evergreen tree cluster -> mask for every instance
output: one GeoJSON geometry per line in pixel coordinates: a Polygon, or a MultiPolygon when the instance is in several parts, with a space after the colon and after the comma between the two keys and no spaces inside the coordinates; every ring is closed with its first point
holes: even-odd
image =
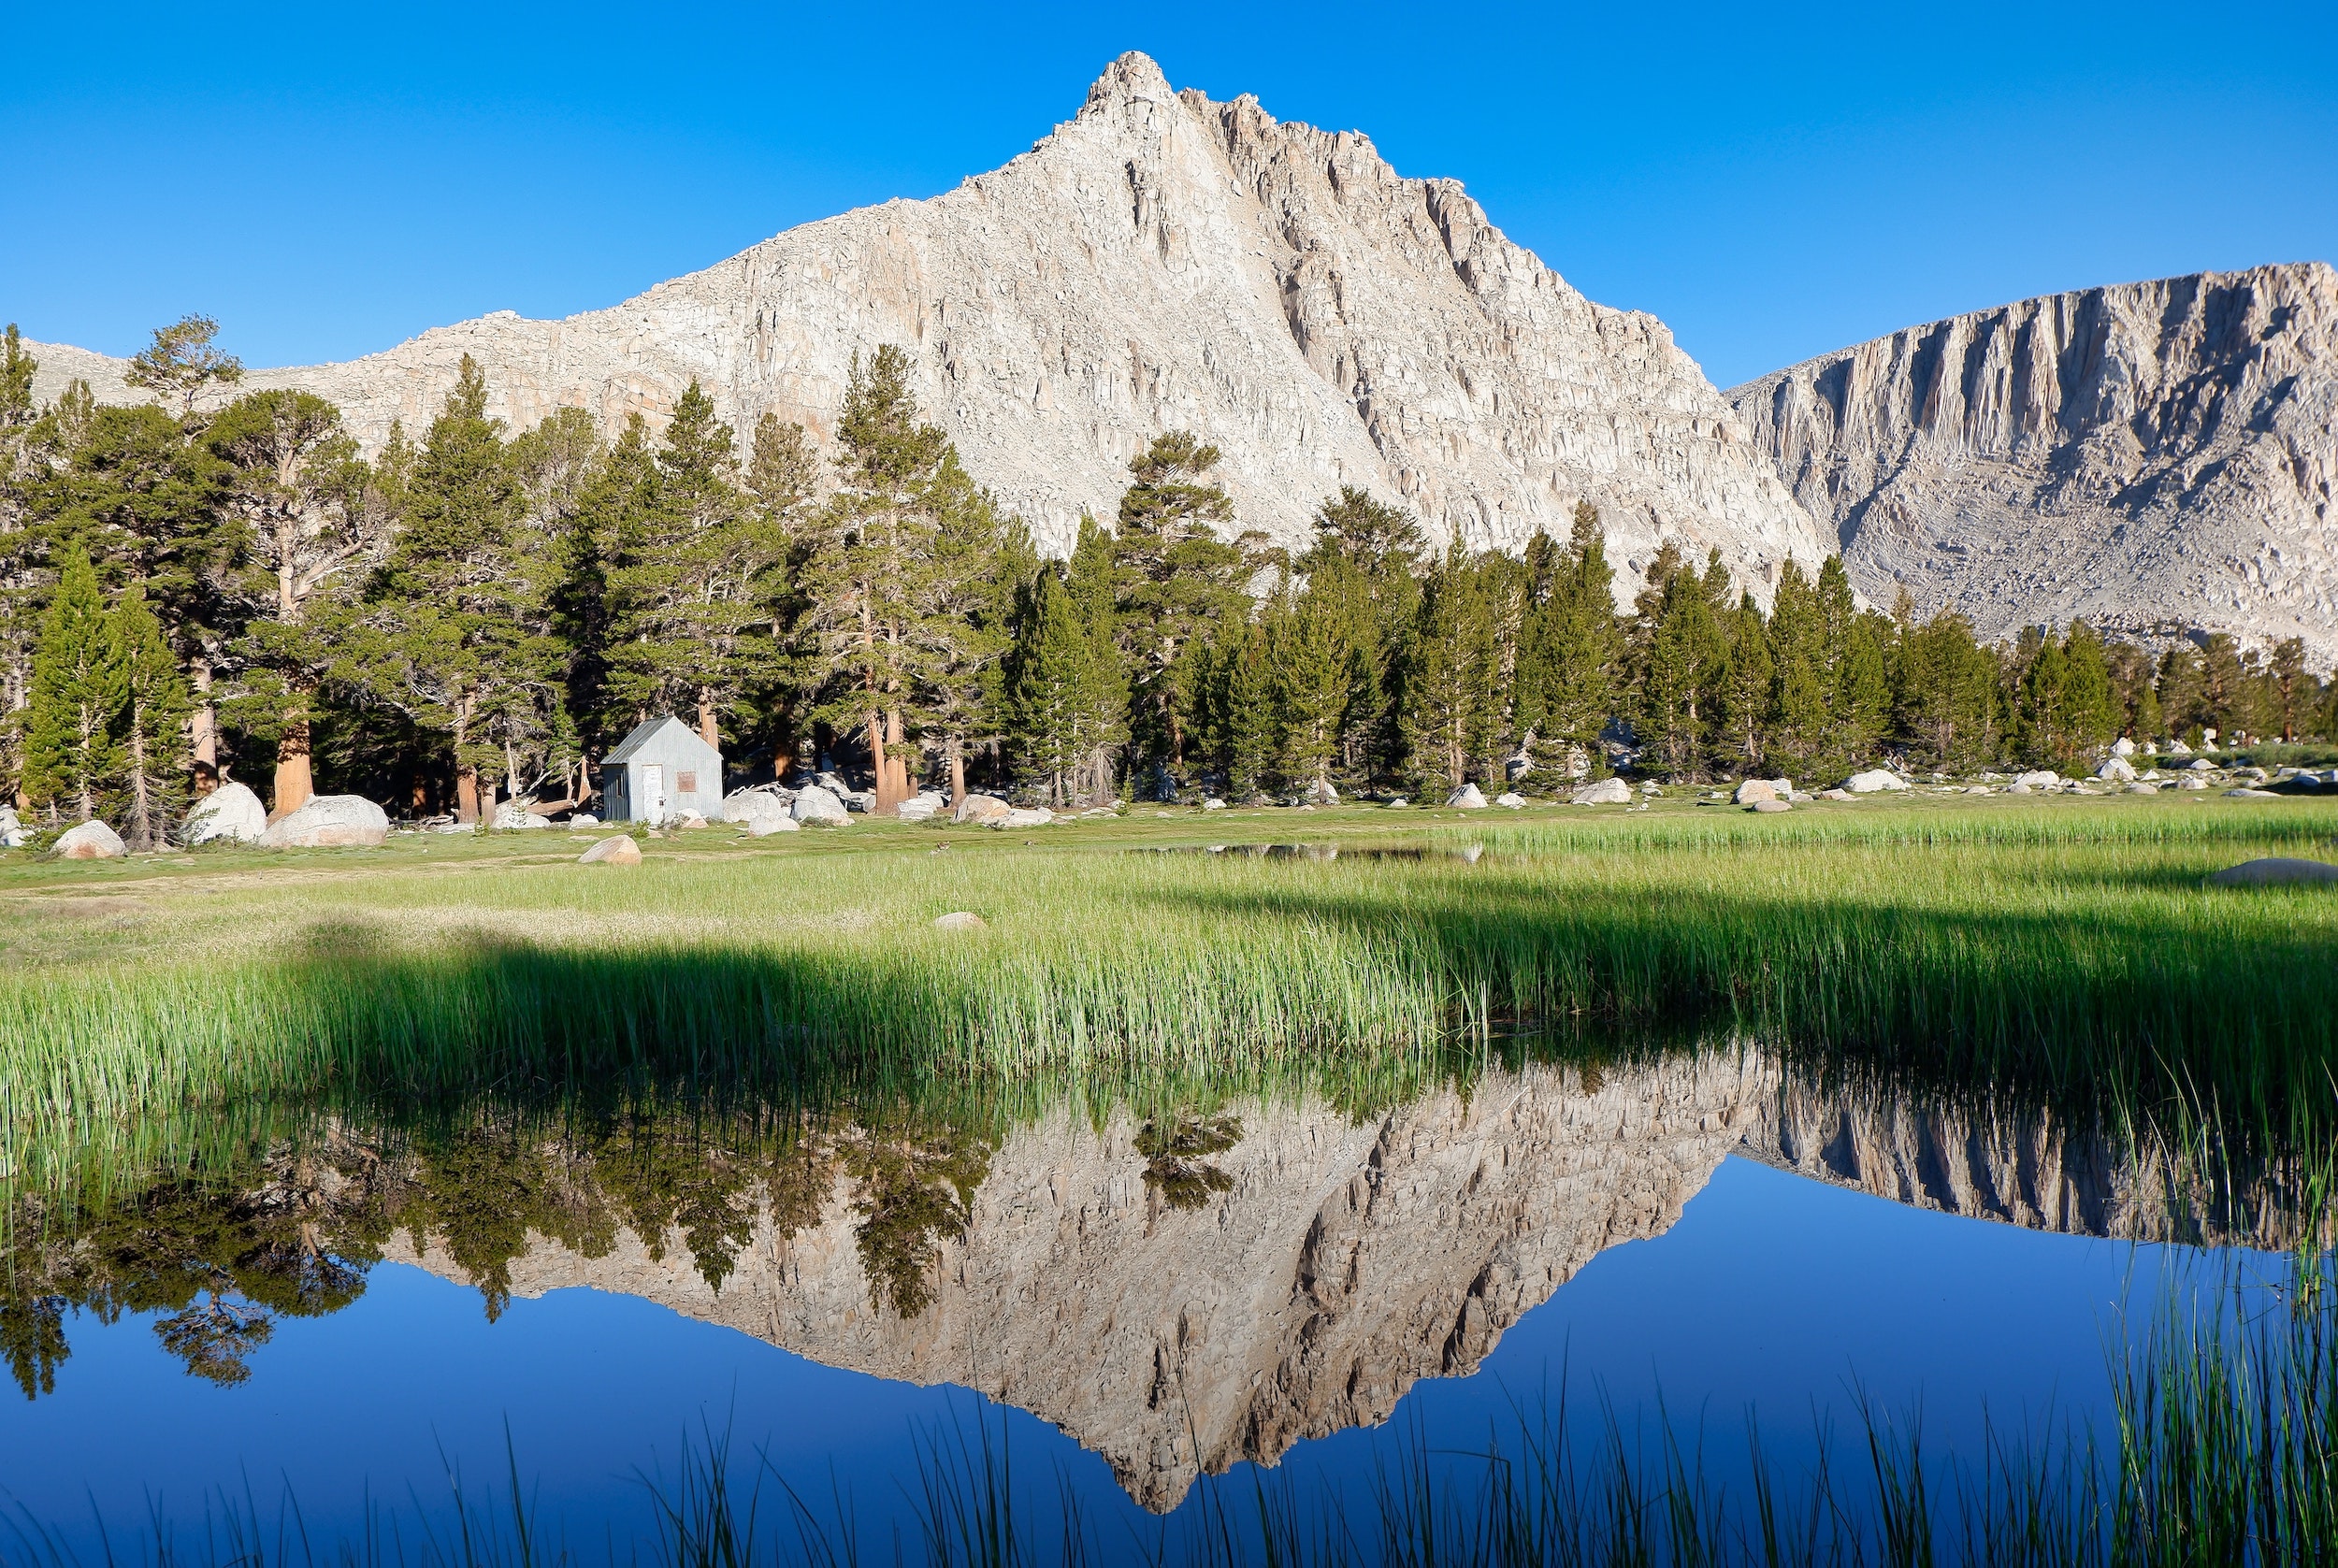
{"type": "Polygon", "coordinates": [[[1350,486],[1323,500],[1303,552],[1241,529],[1212,445],[1173,431],[1138,454],[1112,519],[1084,518],[1068,559],[1045,560],[917,409],[905,355],[889,346],[856,364],[830,456],[769,413],[742,441],[695,382],[655,434],[638,415],[612,433],[570,409],[517,436],[488,413],[488,386],[469,360],[435,419],[365,460],[330,403],[297,391],[235,394],[241,367],[211,348],[212,323],[195,317],[161,330],[135,367],[154,404],[98,407],[82,384],[36,409],[30,359],[10,327],[0,366],[0,788],[52,824],[104,814],[152,844],[195,795],[237,767],[286,811],[324,782],[413,814],[486,815],[501,796],[588,799],[592,763],[642,718],[674,712],[725,750],[740,780],[830,759],[871,779],[880,811],[927,784],[1014,790],[1061,807],[1124,797],[1322,798],[1359,788],[1428,792],[1586,777],[1620,765],[1681,781],[1756,773],[1827,779],[1886,755],[1921,770],[2083,765],[2113,739],[2323,738],[2338,731],[2332,691],[2293,640],[2259,655],[2220,635],[2155,654],[2078,624],[1987,647],[1960,617],[1861,609],[1840,560],[1782,567],[1764,607],[1715,555],[1701,565],[1666,545],[1629,612],[1618,612],[1596,511],[1580,505],[1566,540],[1537,535],[1521,554],[1428,545],[1411,515],[1350,486]]]}

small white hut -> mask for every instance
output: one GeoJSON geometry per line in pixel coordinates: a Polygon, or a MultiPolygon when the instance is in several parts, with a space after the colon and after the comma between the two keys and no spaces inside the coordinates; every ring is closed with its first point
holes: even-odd
{"type": "Polygon", "coordinates": [[[658,825],[694,811],[711,821],[719,819],[723,794],[722,755],[694,730],[671,715],[641,723],[600,764],[601,819],[658,825]]]}

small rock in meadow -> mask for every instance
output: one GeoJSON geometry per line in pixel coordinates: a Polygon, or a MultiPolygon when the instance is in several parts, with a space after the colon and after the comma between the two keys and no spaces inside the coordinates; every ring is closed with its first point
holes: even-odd
{"type": "Polygon", "coordinates": [[[1879,769],[1856,773],[1848,779],[1841,787],[1855,795],[1904,790],[1910,787],[1908,783],[1888,770],[1879,769]]]}
{"type": "Polygon", "coordinates": [[[1570,796],[1570,803],[1578,805],[1630,804],[1632,797],[1631,787],[1621,778],[1610,777],[1577,790],[1570,796]]]}
{"type": "Polygon", "coordinates": [[[1405,798],[1400,797],[1392,798],[1385,803],[1387,809],[1408,809],[1410,802],[1405,798]]]}
{"type": "Polygon", "coordinates": [[[1046,807],[1023,809],[1011,809],[1003,816],[992,820],[987,825],[1000,830],[1027,828],[1049,825],[1054,819],[1054,813],[1046,807]]]}
{"type": "Polygon", "coordinates": [[[2215,764],[2205,756],[2196,758],[2186,766],[2192,770],[2201,772],[2215,771],[2215,764]]]}
{"type": "Polygon", "coordinates": [[[180,838],[190,846],[223,839],[243,843],[256,842],[267,831],[267,810],[256,794],[241,783],[227,780],[197,802],[185,818],[180,838]]]}
{"type": "Polygon", "coordinates": [[[2205,879],[2210,886],[2247,886],[2338,884],[2338,865],[2299,858],[2268,857],[2252,860],[2214,872],[2205,879]]]}
{"type": "Polygon", "coordinates": [[[2139,781],[2127,785],[2124,792],[2132,795],[2157,795],[2159,791],[2158,785],[2153,783],[2139,781]]]}
{"type": "Polygon", "coordinates": [[[269,827],[258,841],[262,848],[374,847],[385,843],[390,827],[386,813],[380,806],[359,796],[317,796],[269,827]]]}
{"type": "Polygon", "coordinates": [[[800,826],[790,815],[758,817],[743,825],[749,837],[761,837],[780,833],[800,831],[800,826]]]}
{"type": "Polygon", "coordinates": [[[579,858],[579,864],[631,866],[642,864],[642,855],[640,846],[630,836],[617,836],[601,840],[586,850],[579,858]]]}
{"type": "Polygon", "coordinates": [[[1487,808],[1488,801],[1477,784],[1473,782],[1465,784],[1451,792],[1445,802],[1448,807],[1472,810],[1487,808]]]}
{"type": "Polygon", "coordinates": [[[1754,800],[1750,809],[1755,813],[1786,813],[1793,809],[1789,802],[1772,797],[1754,800]]]}
{"type": "Polygon", "coordinates": [[[987,928],[987,922],[973,913],[960,911],[945,913],[934,920],[932,924],[937,930],[949,931],[980,930],[987,928]]]}
{"type": "Polygon", "coordinates": [[[2019,774],[2014,781],[2014,784],[2025,787],[2025,792],[2039,790],[2055,790],[2060,787],[2062,781],[2058,775],[2049,770],[2034,770],[2019,774]]]}
{"type": "Polygon", "coordinates": [[[599,826],[599,819],[592,813],[580,812],[570,814],[567,825],[572,827],[588,827],[599,826]]]}
{"type": "Polygon", "coordinates": [[[1495,798],[1494,805],[1513,810],[1520,809],[1527,804],[1525,798],[1514,792],[1505,792],[1495,798]]]}
{"type": "Polygon", "coordinates": [[[64,833],[55,842],[53,852],[59,858],[79,860],[123,857],[126,853],[126,846],[117,833],[103,821],[94,819],[79,825],[64,833]]]}
{"type": "Polygon", "coordinates": [[[1221,798],[1211,797],[1204,798],[1201,809],[1206,811],[1214,811],[1226,809],[1226,802],[1221,798]]]}
{"type": "Polygon", "coordinates": [[[2253,787],[2238,787],[2227,789],[2224,793],[2228,798],[2249,799],[2278,799],[2282,798],[2279,792],[2253,787]]]}
{"type": "Polygon", "coordinates": [[[1970,795],[1980,795],[1984,796],[1994,793],[1989,785],[1982,784],[1977,784],[1964,787],[1963,793],[1970,795]]]}

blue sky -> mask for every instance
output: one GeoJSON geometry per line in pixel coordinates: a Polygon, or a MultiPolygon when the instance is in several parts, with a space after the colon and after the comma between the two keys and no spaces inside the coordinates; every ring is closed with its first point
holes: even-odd
{"type": "Polygon", "coordinates": [[[1039,7],[698,5],[686,7],[36,6],[16,0],[0,62],[0,313],[35,337],[128,353],[154,324],[196,309],[221,318],[224,342],[254,366],[347,357],[491,309],[551,317],[606,305],[799,223],[893,195],[931,195],[1022,151],[1074,110],[1103,64],[1129,47],[1153,53],[1173,81],[1222,98],[1250,91],[1277,116],[1367,132],[1402,173],[1461,179],[1503,228],[1598,301],[1656,311],[1721,385],[1908,324],[2060,288],[2270,261],[2338,258],[2338,5],[2157,6],[1039,7]]]}

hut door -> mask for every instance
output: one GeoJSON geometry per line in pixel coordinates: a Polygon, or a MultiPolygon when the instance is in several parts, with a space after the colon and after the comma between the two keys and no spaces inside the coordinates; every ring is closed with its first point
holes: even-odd
{"type": "Polygon", "coordinates": [[[643,783],[642,817],[653,825],[663,824],[666,813],[666,797],[662,764],[646,764],[642,770],[643,783]]]}

